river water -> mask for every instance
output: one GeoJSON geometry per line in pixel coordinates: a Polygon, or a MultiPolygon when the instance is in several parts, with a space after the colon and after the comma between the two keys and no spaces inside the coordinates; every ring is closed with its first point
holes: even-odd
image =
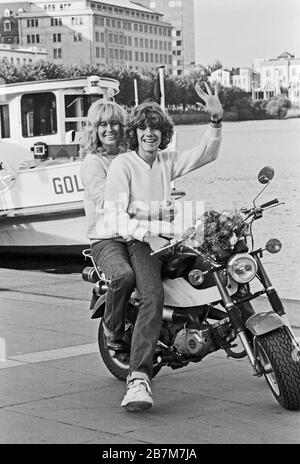
{"type": "MultiPolygon", "coordinates": [[[[283,247],[281,252],[275,256],[265,252],[263,260],[272,282],[281,297],[300,300],[300,154],[300,119],[284,120],[251,121],[241,122],[224,122],[223,127],[223,137],[222,146],[218,159],[214,162],[176,181],[176,189],[186,191],[185,200],[191,200],[204,201],[205,209],[214,209],[218,211],[239,208],[243,206],[251,206],[254,198],[262,188],[257,179],[258,173],[263,166],[272,166],[275,171],[274,179],[258,200],[258,205],[275,198],[286,204],[265,212],[263,219],[255,223],[253,228],[256,248],[261,247],[271,238],[278,238],[282,243],[283,247]]],[[[177,140],[177,148],[181,150],[190,148],[200,142],[202,133],[207,129],[207,125],[192,125],[188,126],[176,126],[177,140]]]]}

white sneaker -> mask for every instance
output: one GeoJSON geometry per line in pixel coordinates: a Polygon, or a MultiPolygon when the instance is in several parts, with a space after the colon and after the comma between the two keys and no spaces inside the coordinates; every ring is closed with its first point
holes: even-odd
{"type": "Polygon", "coordinates": [[[122,407],[126,408],[129,412],[133,412],[145,410],[150,408],[153,406],[153,402],[151,389],[149,383],[146,379],[138,379],[138,378],[130,381],[127,385],[127,390],[123,400],[121,404],[122,407]]]}

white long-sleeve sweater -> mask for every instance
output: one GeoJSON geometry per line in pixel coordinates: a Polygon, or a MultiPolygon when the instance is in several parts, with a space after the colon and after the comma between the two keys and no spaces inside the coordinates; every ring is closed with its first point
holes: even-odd
{"type": "Polygon", "coordinates": [[[136,239],[142,241],[145,234],[148,231],[162,235],[171,236],[170,222],[159,220],[159,206],[164,205],[171,199],[171,181],[205,165],[215,160],[219,153],[223,129],[210,126],[203,136],[200,145],[180,153],[176,151],[159,151],[152,167],[134,152],[123,153],[112,161],[108,173],[106,183],[104,208],[99,210],[96,227],[98,238],[122,238],[126,240],[136,239]]]}

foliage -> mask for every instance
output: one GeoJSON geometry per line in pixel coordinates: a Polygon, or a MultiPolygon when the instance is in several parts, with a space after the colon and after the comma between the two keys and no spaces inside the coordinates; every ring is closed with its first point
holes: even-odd
{"type": "Polygon", "coordinates": [[[222,69],[223,67],[223,66],[220,60],[217,59],[214,63],[210,64],[207,67],[208,72],[209,70],[209,74],[210,74],[215,71],[219,69],[222,69]]]}
{"type": "Polygon", "coordinates": [[[236,105],[237,101],[247,98],[248,100],[248,94],[244,90],[234,86],[235,87],[228,87],[220,86],[219,91],[219,97],[221,102],[223,106],[224,111],[231,111],[236,110],[236,105]]]}
{"type": "MultiPolygon", "coordinates": [[[[142,72],[133,71],[123,66],[111,66],[102,70],[88,65],[74,66],[57,65],[51,62],[41,61],[25,65],[20,68],[15,67],[9,60],[3,58],[0,62],[0,77],[7,83],[52,79],[81,77],[93,74],[116,79],[120,82],[120,91],[116,98],[117,102],[130,108],[135,105],[134,80],[137,81],[139,103],[149,99],[154,101],[154,85],[157,78],[157,73],[146,69],[142,72]]],[[[219,86],[219,97],[225,112],[231,112],[237,114],[237,119],[261,119],[267,117],[284,117],[291,106],[290,100],[284,95],[277,96],[268,101],[252,101],[248,93],[237,87],[227,87],[219,86]]],[[[174,112],[192,112],[199,114],[199,109],[197,105],[199,98],[195,90],[195,82],[208,82],[208,78],[213,70],[218,69],[223,65],[217,60],[213,65],[202,66],[197,70],[187,75],[177,76],[165,76],[165,97],[166,105],[174,112]]]]}
{"type": "Polygon", "coordinates": [[[279,94],[268,101],[266,105],[266,113],[275,118],[281,118],[285,117],[288,111],[291,107],[291,102],[288,97],[285,96],[287,95],[279,94]]]}
{"type": "Polygon", "coordinates": [[[262,119],[267,117],[266,109],[267,101],[265,100],[256,100],[251,103],[252,107],[252,114],[254,119],[262,119]]]}

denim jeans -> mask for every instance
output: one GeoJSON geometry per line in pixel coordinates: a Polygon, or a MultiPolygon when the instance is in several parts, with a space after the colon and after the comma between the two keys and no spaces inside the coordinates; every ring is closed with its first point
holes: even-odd
{"type": "Polygon", "coordinates": [[[131,265],[136,277],[136,287],[140,301],[138,314],[133,333],[132,340],[130,358],[130,369],[129,374],[132,378],[139,377],[138,373],[145,373],[151,380],[153,372],[153,357],[160,333],[164,300],[164,292],[161,277],[161,271],[162,261],[156,256],[150,256],[151,249],[148,244],[138,241],[130,241],[127,245],[131,265]]]}
{"type": "Polygon", "coordinates": [[[91,246],[92,255],[96,263],[106,276],[111,282],[108,289],[106,299],[104,318],[105,325],[112,334],[112,340],[119,340],[124,335],[125,323],[125,309],[129,299],[135,287],[135,276],[129,260],[128,252],[126,243],[112,239],[99,241],[91,246]]]}

